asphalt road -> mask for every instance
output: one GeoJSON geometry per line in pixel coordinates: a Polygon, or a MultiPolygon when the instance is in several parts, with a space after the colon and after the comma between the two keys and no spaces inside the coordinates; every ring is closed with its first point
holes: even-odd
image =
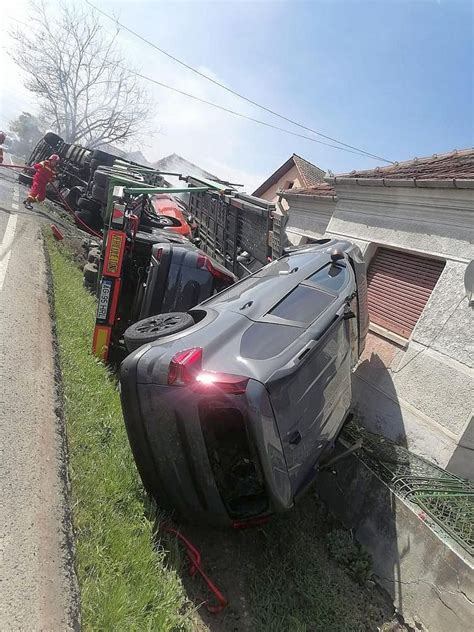
{"type": "Polygon", "coordinates": [[[65,478],[65,454],[60,420],[56,414],[56,397],[52,338],[47,291],[47,273],[40,231],[44,218],[39,211],[27,211],[21,203],[27,191],[17,183],[12,171],[0,167],[0,630],[44,630],[61,631],[77,628],[77,591],[72,569],[65,478]]]}

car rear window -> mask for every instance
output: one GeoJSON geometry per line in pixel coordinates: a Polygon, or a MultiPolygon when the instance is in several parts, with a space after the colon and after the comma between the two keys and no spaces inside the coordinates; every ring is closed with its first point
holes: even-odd
{"type": "Polygon", "coordinates": [[[286,349],[289,345],[297,339],[301,333],[302,329],[292,326],[268,323],[254,323],[246,330],[241,339],[240,354],[243,358],[262,360],[276,356],[286,349]]]}
{"type": "Polygon", "coordinates": [[[269,312],[270,315],[286,320],[297,322],[307,325],[314,321],[331,303],[335,301],[335,297],[323,291],[307,286],[300,285],[292,291],[269,312]]]}
{"type": "Polygon", "coordinates": [[[338,293],[347,282],[348,278],[347,267],[335,264],[328,264],[306,279],[307,281],[334,292],[338,293]]]}

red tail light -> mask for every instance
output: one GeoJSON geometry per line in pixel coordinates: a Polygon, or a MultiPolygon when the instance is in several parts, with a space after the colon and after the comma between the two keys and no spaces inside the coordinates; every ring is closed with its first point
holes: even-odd
{"type": "Polygon", "coordinates": [[[176,386],[192,386],[193,390],[211,393],[215,391],[233,394],[244,394],[250,378],[237,375],[216,372],[202,371],[202,348],[192,348],[178,353],[173,357],[170,363],[168,373],[168,384],[176,386]]]}
{"type": "Polygon", "coordinates": [[[177,353],[172,359],[169,366],[168,375],[168,384],[171,385],[182,386],[193,383],[201,369],[202,359],[202,348],[192,348],[177,353]]]}

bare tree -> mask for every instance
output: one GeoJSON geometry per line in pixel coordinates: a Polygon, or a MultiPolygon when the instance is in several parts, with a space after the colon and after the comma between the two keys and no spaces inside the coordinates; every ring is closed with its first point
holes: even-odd
{"type": "Polygon", "coordinates": [[[139,82],[133,70],[128,67],[118,48],[116,40],[117,34],[111,35],[106,33],[94,13],[81,10],[68,2],[60,2],[52,8],[42,0],[31,2],[30,28],[28,32],[19,29],[11,33],[15,43],[12,56],[16,63],[27,73],[26,87],[39,97],[43,118],[68,142],[83,141],[92,148],[108,143],[120,144],[140,136],[148,125],[151,117],[150,101],[146,92],[139,82]]]}

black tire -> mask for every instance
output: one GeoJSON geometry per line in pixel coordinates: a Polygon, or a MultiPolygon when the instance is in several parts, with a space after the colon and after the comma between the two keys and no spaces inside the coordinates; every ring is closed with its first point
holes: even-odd
{"type": "Polygon", "coordinates": [[[83,194],[84,190],[80,187],[76,186],[71,188],[67,195],[64,196],[67,203],[73,210],[77,210],[78,206],[77,205],[79,199],[83,194]]]}
{"type": "Polygon", "coordinates": [[[83,285],[91,294],[95,295],[97,290],[97,280],[94,282],[87,281],[84,277],[83,281],[83,285]]]}
{"type": "Polygon", "coordinates": [[[60,143],[64,142],[62,138],[56,134],[51,132],[47,132],[44,137],[44,141],[50,145],[52,147],[57,147],[60,143]]]}
{"type": "Polygon", "coordinates": [[[24,173],[19,173],[18,179],[20,183],[26,186],[31,186],[33,178],[29,175],[24,173]]]}
{"type": "Polygon", "coordinates": [[[86,263],[83,269],[83,277],[86,282],[91,283],[97,283],[98,271],[98,266],[94,263],[86,263]]]}
{"type": "Polygon", "coordinates": [[[92,231],[96,232],[101,230],[103,226],[103,222],[100,213],[96,211],[81,210],[75,213],[75,218],[77,226],[82,230],[88,232],[92,235],[92,231]]]}
{"type": "Polygon", "coordinates": [[[166,227],[180,227],[182,226],[182,222],[178,219],[174,217],[170,216],[162,215],[157,215],[157,217],[152,220],[157,221],[159,226],[166,227]]]}
{"type": "Polygon", "coordinates": [[[94,150],[92,156],[94,160],[98,161],[98,164],[112,166],[116,158],[115,156],[99,150],[94,150]]]}
{"type": "Polygon", "coordinates": [[[85,211],[100,212],[102,205],[99,201],[92,199],[84,197],[79,197],[77,204],[78,208],[85,211]]]}
{"type": "Polygon", "coordinates": [[[91,151],[85,148],[83,154],[81,158],[81,166],[89,166],[90,161],[92,153],[91,151]]]}
{"type": "Polygon", "coordinates": [[[107,187],[103,187],[98,185],[93,185],[92,188],[91,195],[94,200],[98,200],[105,204],[107,203],[108,191],[107,187]]]}
{"type": "Polygon", "coordinates": [[[67,143],[64,143],[59,151],[59,154],[62,159],[65,160],[68,152],[71,145],[67,143]]]}
{"type": "Polygon", "coordinates": [[[107,187],[108,185],[109,179],[111,174],[110,173],[106,173],[99,169],[95,171],[93,178],[94,185],[96,185],[102,187],[107,187]]]}
{"type": "Polygon", "coordinates": [[[125,344],[129,353],[145,344],[152,342],[160,338],[180,332],[194,325],[194,321],[191,315],[184,312],[172,312],[149,317],[131,325],[124,333],[125,344]]]}
{"type": "Polygon", "coordinates": [[[101,252],[99,248],[92,248],[88,253],[88,261],[89,263],[93,263],[97,265],[100,258],[100,256],[101,252]]]}

